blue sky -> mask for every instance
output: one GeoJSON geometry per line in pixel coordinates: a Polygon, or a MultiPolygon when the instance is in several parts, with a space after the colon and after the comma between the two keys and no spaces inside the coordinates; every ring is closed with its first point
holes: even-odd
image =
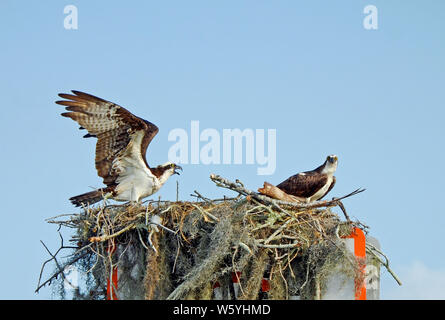
{"type": "Polygon", "coordinates": [[[189,200],[194,189],[212,198],[231,193],[218,188],[207,178],[211,172],[233,179],[239,178],[249,188],[256,189],[265,181],[278,183],[294,173],[316,168],[328,154],[338,154],[337,184],[330,195],[340,196],[362,186],[368,191],[344,201],[351,216],[370,226],[370,234],[377,238],[404,285],[400,288],[386,271],[382,271],[381,296],[387,299],[445,298],[445,257],[442,248],[445,217],[441,201],[444,197],[442,164],[443,158],[445,79],[444,3],[439,1],[191,1],[135,1],[129,6],[119,2],[91,1],[48,1],[44,3],[4,0],[0,2],[0,84],[2,123],[0,127],[2,180],[0,192],[3,196],[1,242],[4,256],[0,269],[4,276],[0,290],[1,299],[51,299],[51,289],[43,289],[39,295],[34,294],[41,265],[48,257],[39,240],[44,241],[51,250],[57,250],[59,242],[55,226],[47,224],[44,219],[58,214],[76,212],[67,199],[102,184],[94,168],[94,141],[84,139],[74,122],[59,116],[63,109],[54,103],[58,93],[73,89],[88,92],[126,107],[137,115],[155,123],[161,130],[149,147],[147,158],[150,164],[165,163],[172,143],[167,134],[177,127],[190,132],[191,121],[199,120],[201,129],[213,128],[221,132],[226,128],[277,129],[276,171],[271,176],[258,176],[255,165],[184,165],[184,174],[169,180],[157,196],[174,200],[179,179],[180,199],[189,200]],[[363,8],[369,3],[378,7],[378,30],[365,30],[363,8]],[[70,3],[78,8],[78,30],[64,29],[64,7],[70,3]]]}

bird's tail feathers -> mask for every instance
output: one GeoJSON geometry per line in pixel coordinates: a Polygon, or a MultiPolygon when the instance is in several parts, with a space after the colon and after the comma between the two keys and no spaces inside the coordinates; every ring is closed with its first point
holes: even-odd
{"type": "Polygon", "coordinates": [[[111,189],[107,187],[108,188],[103,188],[89,192],[76,196],[70,198],[71,203],[77,207],[79,207],[83,205],[88,206],[86,205],[91,205],[98,202],[102,200],[112,191],[111,189]]]}

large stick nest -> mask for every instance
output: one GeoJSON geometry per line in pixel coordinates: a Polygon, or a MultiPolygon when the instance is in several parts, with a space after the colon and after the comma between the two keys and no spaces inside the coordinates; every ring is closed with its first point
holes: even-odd
{"type": "Polygon", "coordinates": [[[233,183],[214,175],[211,179],[219,185],[239,192],[237,198],[210,200],[196,192],[197,201],[152,201],[141,204],[108,205],[104,202],[100,206],[84,208],[81,213],[52,218],[48,222],[75,229],[75,235],[69,240],[77,247],[62,263],[50,252],[52,258],[48,260],[56,263],[57,269],[47,281],[39,284],[37,290],[57,279],[64,279],[64,266],[74,265],[87,276],[86,289],[76,288],[74,299],[103,299],[106,295],[106,285],[116,265],[119,271],[118,298],[144,299],[213,299],[213,285],[217,282],[221,285],[224,298],[234,297],[234,292],[229,289],[233,274],[238,275],[240,287],[238,299],[258,299],[263,277],[270,278],[269,299],[285,299],[297,295],[308,300],[319,296],[325,279],[339,266],[354,277],[360,273],[358,263],[345,248],[340,237],[349,235],[352,229],[359,222],[343,221],[330,209],[338,205],[344,208],[339,199],[308,204],[295,204],[274,200],[249,191],[240,183],[233,183]]]}

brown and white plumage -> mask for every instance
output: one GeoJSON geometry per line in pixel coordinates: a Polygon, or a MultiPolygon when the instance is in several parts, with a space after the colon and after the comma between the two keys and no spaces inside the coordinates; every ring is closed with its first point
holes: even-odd
{"type": "Polygon", "coordinates": [[[145,154],[148,146],[158,131],[158,127],[152,123],[134,115],[124,108],[116,104],[86,93],[72,90],[72,94],[59,94],[59,96],[67,100],[56,101],[56,103],[65,106],[67,111],[61,115],[70,118],[77,122],[80,126],[88,131],[84,138],[97,137],[95,164],[99,176],[103,178],[103,182],[107,187],[80,195],[69,199],[77,206],[88,203],[91,204],[99,201],[104,197],[110,197],[119,201],[137,201],[154,193],[160,188],[171,175],[177,173],[175,169],[181,168],[173,163],[168,163],[151,169],[146,160],[145,154]]]}
{"type": "Polygon", "coordinates": [[[288,194],[302,199],[306,202],[312,202],[323,198],[327,193],[331,191],[335,184],[336,179],[333,175],[337,167],[338,159],[336,155],[330,155],[322,165],[311,171],[302,172],[292,176],[276,186],[278,188],[288,194]]]}

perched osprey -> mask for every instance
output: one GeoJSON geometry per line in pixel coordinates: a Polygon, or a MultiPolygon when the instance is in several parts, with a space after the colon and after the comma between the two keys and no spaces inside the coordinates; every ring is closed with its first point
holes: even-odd
{"type": "Polygon", "coordinates": [[[289,178],[276,186],[287,194],[292,195],[305,202],[310,202],[318,200],[324,197],[335,185],[336,179],[333,175],[337,167],[338,159],[336,155],[329,155],[326,160],[322,165],[311,171],[299,173],[289,178]]]}
{"type": "Polygon", "coordinates": [[[70,118],[79,123],[80,128],[88,131],[84,138],[97,137],[95,164],[99,176],[103,178],[103,182],[106,187],[70,198],[71,202],[76,206],[93,204],[105,198],[111,198],[118,201],[128,201],[137,202],[144,198],[153,194],[158,191],[171,175],[179,173],[175,170],[183,168],[175,164],[169,162],[150,169],[145,157],[147,147],[159,130],[157,126],[134,115],[121,106],[86,93],[72,90],[73,94],[59,94],[59,96],[68,100],[56,101],[56,103],[65,106],[67,111],[60,115],[70,118]]]}

